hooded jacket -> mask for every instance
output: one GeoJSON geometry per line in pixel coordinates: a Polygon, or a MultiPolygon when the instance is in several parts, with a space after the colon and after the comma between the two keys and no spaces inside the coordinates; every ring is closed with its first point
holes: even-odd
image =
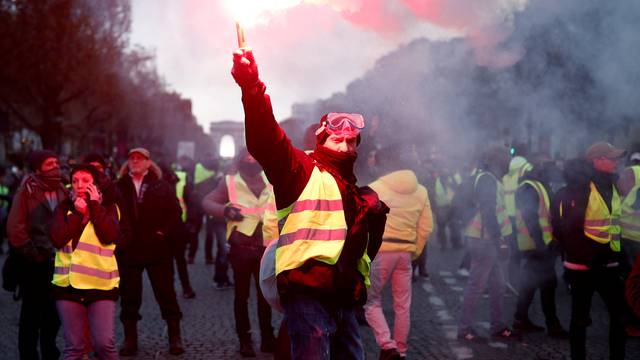
{"type": "Polygon", "coordinates": [[[416,258],[420,255],[433,229],[433,221],[428,193],[426,188],[418,183],[415,173],[410,170],[399,170],[383,176],[369,185],[390,208],[383,236],[383,241],[379,251],[403,251],[412,252],[416,258]]]}

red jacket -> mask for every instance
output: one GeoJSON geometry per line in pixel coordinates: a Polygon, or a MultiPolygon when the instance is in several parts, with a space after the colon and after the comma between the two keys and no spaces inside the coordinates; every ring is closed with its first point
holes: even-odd
{"type": "MultiPolygon", "coordinates": [[[[357,189],[354,182],[348,182],[333,172],[341,192],[348,230],[344,248],[337,265],[331,266],[315,261],[300,268],[283,273],[278,280],[283,288],[309,287],[316,291],[319,284],[324,284],[330,295],[342,286],[333,280],[348,278],[356,282],[349,285],[364,289],[361,277],[357,276],[356,263],[366,248],[371,259],[375,256],[380,245],[388,209],[378,198],[376,193],[369,189],[357,189]],[[336,277],[336,266],[340,266],[343,273],[336,277]]],[[[243,91],[243,102],[245,114],[245,129],[247,148],[253,157],[260,163],[269,181],[273,185],[277,208],[282,209],[294,203],[299,197],[310,178],[314,166],[323,167],[322,160],[313,157],[294,147],[274,117],[269,96],[265,92],[265,86],[261,83],[256,92],[243,91]]],[[[364,301],[363,297],[355,300],[364,301]]]]}

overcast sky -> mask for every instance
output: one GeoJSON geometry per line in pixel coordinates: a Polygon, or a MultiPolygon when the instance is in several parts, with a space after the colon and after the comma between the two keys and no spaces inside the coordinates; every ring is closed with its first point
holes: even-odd
{"type": "MultiPolygon", "coordinates": [[[[453,32],[416,19],[402,3],[396,0],[358,0],[351,3],[367,4],[367,11],[375,11],[375,16],[365,14],[345,20],[344,15],[327,5],[305,3],[271,15],[268,22],[246,29],[247,41],[253,48],[261,74],[271,96],[276,117],[280,120],[290,116],[292,103],[306,102],[330,96],[334,92],[344,91],[346,85],[370,69],[379,57],[417,37],[424,36],[435,39],[453,37],[453,32]],[[386,18],[393,12],[394,18],[386,18]]],[[[211,121],[230,120],[241,121],[243,117],[240,93],[230,74],[232,53],[237,46],[234,21],[223,0],[132,0],[132,27],[131,42],[152,50],[156,53],[158,71],[170,88],[192,100],[194,114],[207,132],[211,121]]],[[[348,0],[312,0],[318,2],[350,3],[348,0]]]]}

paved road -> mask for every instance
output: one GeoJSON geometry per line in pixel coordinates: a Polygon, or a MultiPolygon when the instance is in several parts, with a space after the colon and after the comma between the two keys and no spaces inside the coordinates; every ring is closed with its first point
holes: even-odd
{"type": "MultiPolygon", "coordinates": [[[[413,286],[412,325],[409,343],[408,359],[512,359],[525,360],[568,359],[568,341],[550,339],[543,334],[528,335],[519,343],[503,343],[499,342],[482,345],[461,343],[455,340],[456,331],[455,320],[460,307],[462,291],[467,280],[454,273],[462,255],[462,251],[442,251],[430,243],[429,248],[429,270],[431,275],[428,279],[416,281],[413,286]]],[[[178,358],[186,359],[240,359],[237,349],[238,345],[235,336],[233,316],[233,290],[215,290],[211,281],[214,266],[205,265],[200,251],[194,265],[190,265],[191,277],[198,297],[190,300],[180,298],[180,303],[184,316],[182,325],[186,354],[178,358]]],[[[148,283],[146,281],[142,313],[143,319],[140,323],[140,350],[137,359],[166,359],[177,358],[168,354],[166,330],[148,283]]],[[[12,301],[9,293],[0,290],[0,359],[17,359],[17,336],[19,304],[12,301]]],[[[602,301],[596,296],[592,308],[593,325],[589,328],[588,341],[590,359],[607,359],[607,317],[602,301]]],[[[568,328],[570,312],[568,295],[564,289],[560,289],[557,294],[560,320],[568,328]]],[[[378,350],[369,328],[361,327],[368,359],[378,359],[378,350]]],[[[478,312],[479,318],[476,328],[486,333],[488,328],[488,299],[483,299],[478,312]]],[[[627,359],[640,360],[640,340],[632,339],[627,344],[627,359]]],[[[532,320],[540,324],[544,323],[537,297],[531,311],[532,320]]],[[[506,297],[505,319],[510,321],[515,306],[515,297],[506,297]]],[[[119,345],[122,340],[122,327],[117,323],[117,339],[119,345]]],[[[391,301],[387,293],[386,312],[391,313],[391,301]]],[[[281,316],[275,313],[273,325],[278,326],[281,316]]],[[[254,302],[251,307],[253,320],[257,318],[254,302]]],[[[258,359],[269,359],[268,354],[258,353],[258,359]]],[[[253,336],[258,351],[259,335],[253,336]]],[[[176,279],[176,288],[181,295],[180,287],[176,279]]],[[[58,338],[61,349],[63,345],[62,337],[58,338]]],[[[253,328],[258,329],[257,322],[253,321],[253,328]]]]}

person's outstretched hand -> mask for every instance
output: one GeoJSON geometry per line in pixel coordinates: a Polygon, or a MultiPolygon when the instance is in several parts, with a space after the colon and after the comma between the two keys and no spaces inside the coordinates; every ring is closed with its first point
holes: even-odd
{"type": "Polygon", "coordinates": [[[234,79],[242,89],[250,89],[256,86],[260,82],[259,77],[258,68],[251,48],[242,48],[237,50],[233,54],[233,66],[231,73],[234,79]]]}

